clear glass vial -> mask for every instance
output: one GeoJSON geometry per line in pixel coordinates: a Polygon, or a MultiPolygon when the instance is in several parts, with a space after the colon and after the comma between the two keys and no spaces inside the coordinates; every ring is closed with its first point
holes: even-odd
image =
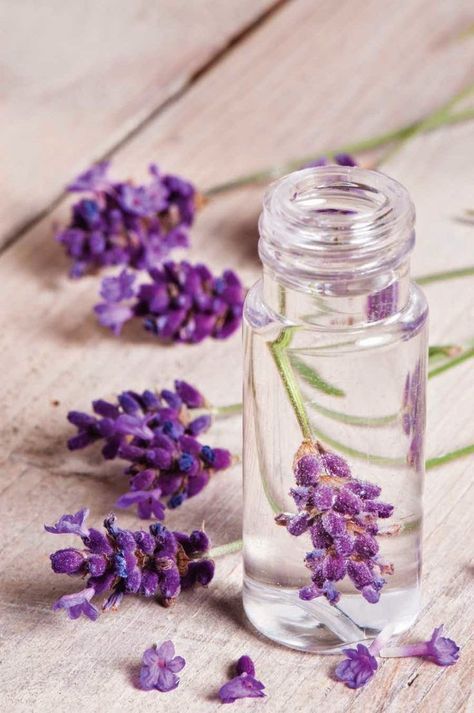
{"type": "Polygon", "coordinates": [[[420,590],[427,339],[427,305],[423,293],[409,278],[409,258],[414,245],[414,208],[406,190],[399,183],[379,172],[350,167],[328,166],[296,171],[273,184],[266,193],[260,223],[259,253],[263,264],[263,277],[248,293],[245,308],[244,451],[244,608],[252,624],[266,636],[290,647],[313,652],[335,652],[348,643],[374,637],[389,622],[398,634],[413,625],[420,607],[420,590]],[[342,456],[350,466],[353,476],[381,487],[380,499],[395,506],[391,517],[378,521],[378,557],[393,565],[393,573],[385,575],[378,602],[369,603],[347,575],[335,584],[341,597],[334,606],[322,595],[307,602],[299,597],[299,590],[311,583],[311,572],[305,565],[305,556],[313,547],[308,530],[296,538],[274,520],[277,513],[288,519],[297,511],[289,490],[295,486],[294,456],[308,437],[322,448],[342,456]]]}

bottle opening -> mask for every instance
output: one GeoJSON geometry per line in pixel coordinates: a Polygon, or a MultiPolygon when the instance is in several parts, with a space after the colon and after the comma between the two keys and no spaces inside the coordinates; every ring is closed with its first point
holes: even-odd
{"type": "Polygon", "coordinates": [[[380,172],[353,167],[323,166],[299,171],[286,176],[270,186],[265,196],[263,212],[260,219],[261,240],[259,246],[262,262],[286,281],[295,282],[304,277],[333,274],[335,278],[357,271],[364,272],[385,270],[390,264],[393,268],[406,257],[413,247],[414,208],[406,189],[393,179],[380,172]]]}

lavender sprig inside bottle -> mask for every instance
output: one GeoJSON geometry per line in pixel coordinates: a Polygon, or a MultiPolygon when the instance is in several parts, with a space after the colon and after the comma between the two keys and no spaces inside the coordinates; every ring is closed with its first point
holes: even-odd
{"type": "Polygon", "coordinates": [[[384,575],[393,574],[393,565],[384,561],[379,554],[379,547],[376,537],[379,531],[378,519],[392,516],[393,506],[378,499],[382,489],[377,485],[354,478],[347,463],[340,455],[326,451],[319,442],[304,441],[296,454],[294,465],[296,485],[290,492],[298,511],[294,516],[283,513],[274,518],[277,524],[285,526],[290,534],[297,537],[306,533],[310,536],[313,548],[305,557],[305,564],[311,575],[311,584],[302,588],[299,593],[300,599],[309,600],[323,596],[332,604],[336,604],[341,596],[335,584],[348,576],[356,588],[368,602],[375,603],[379,601],[381,589],[385,583],[384,575]]]}

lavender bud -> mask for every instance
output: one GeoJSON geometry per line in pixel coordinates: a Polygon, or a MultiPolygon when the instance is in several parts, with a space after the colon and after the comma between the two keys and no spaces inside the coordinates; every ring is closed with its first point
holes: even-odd
{"type": "Polygon", "coordinates": [[[329,486],[320,485],[315,488],[312,499],[315,507],[320,511],[324,511],[330,509],[333,505],[336,496],[333,488],[329,486]]]}
{"type": "Polygon", "coordinates": [[[373,583],[374,577],[368,566],[363,562],[358,562],[350,560],[347,566],[347,573],[357,589],[362,589],[365,585],[369,585],[373,583]]]}
{"type": "Polygon", "coordinates": [[[347,556],[353,553],[354,541],[352,537],[346,534],[338,537],[334,539],[333,545],[335,550],[338,555],[347,556]]]}
{"type": "Polygon", "coordinates": [[[322,515],[321,520],[323,526],[325,531],[330,535],[334,537],[338,537],[342,535],[346,534],[346,526],[344,518],[340,515],[331,511],[330,511],[322,515]]]}
{"type": "Polygon", "coordinates": [[[310,569],[316,566],[319,566],[325,554],[325,549],[315,549],[305,555],[305,563],[310,569]]]}
{"type": "Polygon", "coordinates": [[[300,510],[310,506],[312,500],[312,496],[311,489],[307,487],[300,486],[298,487],[290,489],[290,493],[295,503],[296,507],[300,510]]]}
{"type": "Polygon", "coordinates": [[[354,551],[361,556],[367,559],[372,557],[378,552],[379,548],[377,541],[371,535],[367,534],[362,534],[355,538],[354,551]]]}
{"type": "Polygon", "coordinates": [[[389,518],[392,514],[394,509],[393,505],[377,501],[369,500],[365,500],[364,507],[365,511],[371,513],[375,513],[378,517],[383,518],[389,518]]]}
{"type": "Polygon", "coordinates": [[[378,602],[380,598],[380,594],[379,590],[372,585],[367,585],[362,588],[361,593],[364,598],[370,603],[374,604],[378,602]]]}
{"type": "Polygon", "coordinates": [[[87,564],[89,573],[92,577],[98,577],[104,574],[106,570],[108,562],[104,555],[96,554],[90,554],[87,560],[87,564]]]}
{"type": "Polygon", "coordinates": [[[299,536],[303,534],[308,528],[308,520],[306,514],[299,514],[290,518],[287,525],[287,529],[289,533],[295,536],[299,536]]]}
{"type": "Polygon", "coordinates": [[[242,674],[246,674],[251,676],[255,676],[255,667],[253,662],[251,658],[246,655],[242,655],[238,660],[236,664],[236,675],[240,676],[242,674]]]}
{"type": "Polygon", "coordinates": [[[174,598],[180,593],[180,576],[178,570],[174,565],[168,569],[161,570],[159,573],[159,589],[161,596],[165,602],[174,598]]]}
{"type": "Polygon", "coordinates": [[[305,601],[309,601],[322,595],[322,591],[317,587],[313,584],[304,587],[299,590],[299,598],[305,601]]]}
{"type": "Polygon", "coordinates": [[[345,478],[349,478],[351,474],[350,468],[346,461],[340,456],[334,453],[328,452],[323,454],[322,458],[324,467],[330,475],[345,478]]]}
{"type": "Polygon", "coordinates": [[[316,484],[318,476],[321,470],[321,465],[319,459],[316,455],[309,454],[303,456],[297,460],[294,469],[295,477],[297,485],[304,486],[311,486],[316,484]]]}
{"type": "Polygon", "coordinates": [[[325,530],[320,519],[319,518],[311,528],[310,526],[310,531],[312,543],[315,549],[325,548],[329,547],[332,543],[332,538],[325,530]]]}
{"type": "Polygon", "coordinates": [[[375,484],[354,479],[345,486],[345,487],[363,499],[374,499],[378,497],[381,492],[381,488],[375,484]]]}
{"type": "Polygon", "coordinates": [[[362,502],[358,496],[345,488],[341,488],[337,494],[334,506],[334,510],[347,515],[355,515],[359,513],[363,507],[362,502]]]}
{"type": "Polygon", "coordinates": [[[325,596],[330,604],[336,604],[340,598],[340,594],[334,586],[331,581],[326,581],[323,586],[323,592],[325,596]]]}
{"type": "Polygon", "coordinates": [[[156,475],[155,471],[148,469],[146,469],[141,471],[131,478],[130,483],[131,489],[140,491],[145,490],[152,488],[156,475]]]}
{"type": "Polygon", "coordinates": [[[83,569],[84,561],[85,563],[84,556],[78,550],[71,548],[60,550],[50,555],[51,565],[54,572],[60,574],[64,573],[70,575],[79,573],[83,569]]]}
{"type": "Polygon", "coordinates": [[[158,589],[159,581],[158,575],[154,572],[148,570],[142,571],[142,575],[139,592],[142,596],[148,597],[156,595],[158,589]]]}
{"type": "Polygon", "coordinates": [[[337,581],[343,579],[346,573],[346,564],[345,560],[343,556],[336,556],[330,555],[325,558],[322,564],[322,570],[324,577],[328,580],[333,581],[337,581]]]}

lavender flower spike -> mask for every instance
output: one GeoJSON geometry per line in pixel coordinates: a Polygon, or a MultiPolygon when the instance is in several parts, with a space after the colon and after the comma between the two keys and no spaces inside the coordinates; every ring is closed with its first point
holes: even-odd
{"type": "Polygon", "coordinates": [[[83,508],[73,515],[71,514],[65,514],[52,526],[44,525],[44,529],[48,532],[54,534],[74,534],[87,537],[90,531],[85,526],[85,522],[89,514],[89,509],[83,508]]]}
{"type": "Polygon", "coordinates": [[[165,507],[174,509],[203,490],[215,474],[230,467],[233,459],[229,450],[202,444],[197,438],[211,427],[212,421],[211,408],[202,394],[193,386],[178,379],[175,383],[175,390],[165,389],[160,392],[146,390],[142,393],[129,390],[119,394],[117,401],[111,402],[100,399],[93,401],[93,415],[76,411],[69,412],[68,419],[78,430],[77,434],[68,440],[69,450],[77,450],[98,441],[104,441],[102,453],[107,460],[119,457],[128,463],[125,473],[130,477],[130,489],[117,500],[116,506],[124,508],[136,505],[140,517],[144,519],[155,518],[160,520],[165,517],[165,507]]]}
{"type": "Polygon", "coordinates": [[[185,659],[179,656],[175,656],[175,648],[172,640],[168,640],[159,645],[155,645],[144,652],[140,674],[140,687],[144,690],[150,690],[155,689],[162,692],[168,692],[175,689],[179,683],[179,678],[175,675],[185,667],[185,659]]]}
{"type": "Polygon", "coordinates": [[[65,609],[70,619],[77,619],[83,614],[94,622],[99,615],[97,608],[89,602],[95,594],[94,588],[89,587],[77,593],[61,596],[52,606],[53,611],[61,609],[65,609]]]}
{"type": "Polygon", "coordinates": [[[107,177],[108,162],[102,162],[92,167],[77,178],[67,187],[70,192],[87,193],[72,208],[69,224],[57,234],[56,238],[64,247],[72,262],[70,273],[71,277],[80,277],[89,271],[114,265],[124,264],[138,270],[154,268],[176,247],[187,247],[189,243],[189,227],[193,222],[196,209],[196,192],[191,184],[177,176],[161,174],[156,166],[150,166],[151,181],[147,184],[136,186],[131,181],[117,182],[107,177]]]}
{"type": "Polygon", "coordinates": [[[222,703],[233,703],[235,700],[245,698],[258,698],[266,696],[262,691],[265,687],[261,682],[254,677],[255,669],[253,662],[249,656],[245,655],[240,657],[236,665],[236,676],[221,687],[219,691],[219,696],[222,703]]]}
{"type": "Polygon", "coordinates": [[[140,285],[137,292],[132,288],[133,278],[124,270],[117,278],[104,278],[100,293],[105,301],[96,305],[94,309],[102,326],[109,327],[116,335],[120,334],[123,323],[133,316],[142,318],[145,329],[166,343],[176,342],[197,343],[208,337],[216,339],[226,339],[240,326],[244,296],[244,289],[237,275],[228,269],[219,277],[213,275],[204,264],[192,265],[185,261],[178,263],[169,261],[148,271],[152,281],[140,285]],[[135,297],[134,301],[129,301],[130,297],[135,297]]]}
{"type": "Polygon", "coordinates": [[[459,648],[453,640],[442,636],[443,624],[434,630],[430,640],[422,642],[389,648],[382,648],[380,655],[385,658],[419,656],[431,661],[440,666],[447,666],[455,664],[459,658],[459,648]]]}
{"type": "Polygon", "coordinates": [[[125,595],[153,596],[165,606],[171,606],[182,590],[198,585],[207,586],[214,576],[214,562],[206,557],[211,545],[206,534],[200,530],[193,531],[189,536],[181,532],[172,532],[158,522],[150,525],[148,532],[143,530],[133,531],[123,529],[118,526],[115,516],[111,514],[104,520],[105,534],[93,528],[80,536],[84,545],[83,549],[69,548],[57,551],[50,556],[53,572],[86,578],[86,589],[78,593],[61,597],[54,605],[53,609],[66,609],[72,620],[83,614],[93,620],[97,619],[98,611],[91,603],[92,597],[104,595],[108,597],[102,605],[103,610],[117,609],[125,595]]]}
{"type": "Polygon", "coordinates": [[[378,500],[381,490],[376,484],[359,480],[352,475],[349,465],[340,455],[326,450],[320,443],[304,440],[296,454],[293,464],[296,486],[289,490],[297,510],[296,514],[281,513],[275,517],[276,525],[285,526],[291,536],[301,536],[308,532],[313,549],[307,552],[304,562],[310,573],[311,583],[301,589],[299,595],[301,599],[307,601],[324,596],[330,604],[336,605],[341,595],[335,584],[348,576],[354,586],[370,604],[378,603],[385,580],[382,575],[393,573],[393,566],[383,561],[378,554],[379,546],[376,537],[379,531],[378,519],[391,517],[394,507],[378,500]]]}
{"type": "Polygon", "coordinates": [[[343,649],[343,653],[347,656],[335,669],[335,677],[352,689],[356,689],[365,685],[373,676],[378,667],[378,664],[375,658],[382,648],[389,640],[393,633],[393,625],[386,626],[368,648],[362,644],[358,644],[355,649],[343,649]]]}

